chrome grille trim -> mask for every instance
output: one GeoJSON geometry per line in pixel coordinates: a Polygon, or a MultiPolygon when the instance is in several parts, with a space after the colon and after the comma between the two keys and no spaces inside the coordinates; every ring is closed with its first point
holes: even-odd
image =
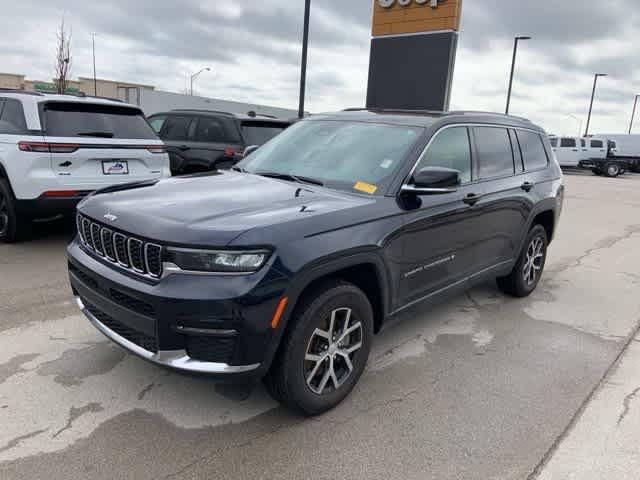
{"type": "Polygon", "coordinates": [[[76,218],[76,224],[78,228],[78,237],[82,245],[90,251],[105,260],[124,269],[135,273],[141,276],[159,279],[163,277],[162,246],[135,238],[103,226],[79,214],[76,218]],[[109,254],[112,250],[113,255],[109,254]]]}

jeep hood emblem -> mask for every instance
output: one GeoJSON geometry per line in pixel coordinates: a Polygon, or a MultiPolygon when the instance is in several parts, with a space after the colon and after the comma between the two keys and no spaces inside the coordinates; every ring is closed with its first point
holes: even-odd
{"type": "Polygon", "coordinates": [[[119,217],[116,216],[109,212],[110,213],[105,214],[104,217],[106,219],[113,222],[114,221],[119,217]]]}

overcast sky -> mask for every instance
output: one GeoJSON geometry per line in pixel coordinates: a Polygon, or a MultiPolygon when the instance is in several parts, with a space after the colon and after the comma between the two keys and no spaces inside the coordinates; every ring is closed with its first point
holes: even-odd
{"type": "MultiPolygon", "coordinates": [[[[196,91],[205,96],[297,108],[303,0],[102,0],[98,2],[83,0],[22,0],[15,2],[4,1],[0,23],[3,40],[0,49],[0,71],[26,74],[31,80],[52,78],[56,28],[62,15],[72,30],[72,76],[91,76],[91,31],[96,33],[98,77],[149,83],[163,90],[186,91],[189,74],[207,65],[212,68],[197,80],[196,91]]],[[[640,3],[634,0],[465,0],[451,108],[503,111],[514,35],[531,35],[534,39],[521,45],[511,113],[527,116],[553,133],[578,134],[578,122],[569,115],[585,120],[595,71],[609,73],[599,86],[592,123],[592,132],[621,132],[628,128],[634,94],[640,93],[639,33],[640,29],[640,3]]],[[[373,0],[313,0],[307,110],[316,112],[365,104],[372,8],[373,0]]],[[[640,134],[640,114],[636,126],[640,134]]]]}

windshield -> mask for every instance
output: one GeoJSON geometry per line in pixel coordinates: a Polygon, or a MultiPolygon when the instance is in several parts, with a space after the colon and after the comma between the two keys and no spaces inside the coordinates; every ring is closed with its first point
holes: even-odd
{"type": "Polygon", "coordinates": [[[242,132],[245,139],[245,143],[248,145],[260,145],[264,144],[283,131],[289,125],[285,124],[280,124],[272,122],[242,122],[242,132]]]}
{"type": "Polygon", "coordinates": [[[156,135],[142,114],[140,110],[130,107],[74,102],[48,102],[44,108],[45,132],[46,136],[67,137],[87,137],[129,139],[157,139],[156,135]]]}
{"type": "Polygon", "coordinates": [[[251,173],[268,173],[310,178],[322,182],[326,187],[375,195],[383,195],[405,156],[424,130],[418,127],[394,126],[370,123],[335,121],[303,121],[287,129],[243,161],[237,166],[251,173]]]}

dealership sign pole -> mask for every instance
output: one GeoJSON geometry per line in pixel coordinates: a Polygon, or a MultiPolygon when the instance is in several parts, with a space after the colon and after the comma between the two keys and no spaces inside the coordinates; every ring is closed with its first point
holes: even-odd
{"type": "Polygon", "coordinates": [[[462,0],[374,0],[374,4],[367,101],[367,107],[373,109],[448,110],[456,53],[462,6],[462,0]]]}

